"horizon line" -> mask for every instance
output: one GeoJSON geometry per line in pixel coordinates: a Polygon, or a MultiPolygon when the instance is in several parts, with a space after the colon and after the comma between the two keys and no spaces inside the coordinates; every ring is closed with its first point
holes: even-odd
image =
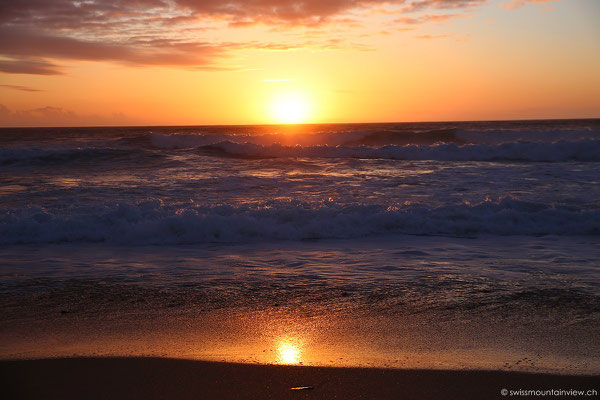
{"type": "Polygon", "coordinates": [[[309,123],[281,124],[275,123],[253,124],[189,124],[179,125],[175,124],[171,125],[147,125],[141,124],[137,125],[74,125],[70,126],[62,125],[19,126],[0,126],[0,129],[25,129],[48,128],[145,128],[156,127],[156,128],[179,127],[239,127],[262,126],[279,126],[283,127],[323,125],[365,125],[388,124],[416,124],[439,123],[465,123],[520,122],[551,121],[575,121],[600,120],[600,116],[596,117],[560,118],[531,118],[509,119],[455,120],[439,120],[417,121],[389,121],[367,122],[315,122],[309,123]]]}

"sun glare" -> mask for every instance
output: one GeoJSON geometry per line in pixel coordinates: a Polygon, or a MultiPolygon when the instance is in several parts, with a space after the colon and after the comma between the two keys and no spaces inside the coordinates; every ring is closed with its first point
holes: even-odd
{"type": "Polygon", "coordinates": [[[271,102],[271,115],[274,121],[278,123],[289,124],[301,123],[306,122],[309,116],[310,112],[309,102],[305,96],[299,93],[288,93],[277,97],[271,102]]]}
{"type": "Polygon", "coordinates": [[[296,346],[292,344],[288,343],[281,343],[277,350],[278,361],[282,364],[298,364],[301,359],[301,354],[300,349],[296,346]]]}

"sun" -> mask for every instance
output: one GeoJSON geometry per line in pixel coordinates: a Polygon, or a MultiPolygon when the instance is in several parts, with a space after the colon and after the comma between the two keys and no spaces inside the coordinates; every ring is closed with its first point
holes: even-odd
{"type": "Polygon", "coordinates": [[[310,104],[306,96],[301,93],[286,93],[278,96],[273,99],[270,106],[271,116],[275,122],[285,124],[294,124],[306,122],[308,120],[310,112],[310,104]]]}

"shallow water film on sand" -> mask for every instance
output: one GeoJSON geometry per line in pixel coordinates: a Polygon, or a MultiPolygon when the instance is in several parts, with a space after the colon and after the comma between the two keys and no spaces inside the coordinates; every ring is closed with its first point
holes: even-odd
{"type": "Polygon", "coordinates": [[[407,368],[473,368],[582,373],[600,373],[600,363],[595,355],[600,338],[600,123],[596,120],[560,121],[221,127],[0,129],[0,358],[17,358],[83,355],[146,355],[279,364],[373,366],[407,368]]]}

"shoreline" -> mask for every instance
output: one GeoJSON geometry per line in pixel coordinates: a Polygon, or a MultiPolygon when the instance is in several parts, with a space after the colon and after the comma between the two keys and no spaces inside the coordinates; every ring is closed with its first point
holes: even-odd
{"type": "MultiPolygon", "coordinates": [[[[230,363],[168,358],[124,357],[79,357],[24,360],[0,360],[0,374],[4,391],[12,399],[137,399],[285,399],[289,398],[334,399],[488,399],[512,397],[500,395],[501,389],[514,390],[596,390],[596,396],[578,396],[598,399],[600,375],[569,375],[507,371],[476,370],[391,369],[344,367],[329,367],[230,363]],[[301,390],[291,390],[295,387],[309,387],[301,390]]],[[[550,396],[554,398],[572,398],[573,396],[550,396]]]]}

